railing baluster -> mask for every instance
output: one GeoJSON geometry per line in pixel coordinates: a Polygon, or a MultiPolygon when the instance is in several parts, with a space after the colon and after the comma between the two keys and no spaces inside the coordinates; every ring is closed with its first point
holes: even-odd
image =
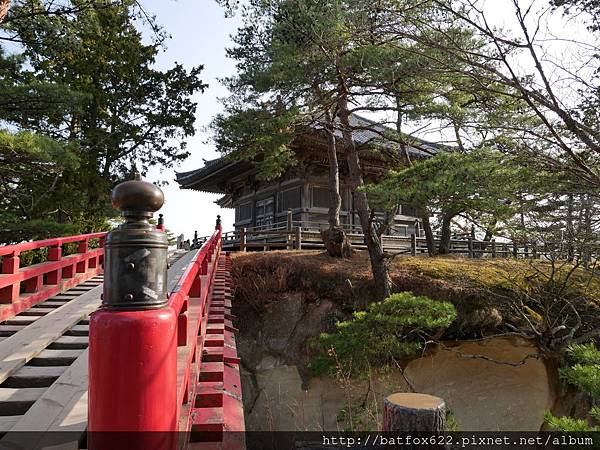
{"type": "MultiPolygon", "coordinates": [[[[86,238],[85,240],[81,242],[78,244],[77,253],[86,255],[88,253],[89,247],[89,242],[86,238]]],[[[88,265],[87,257],[81,261],[77,262],[76,267],[76,273],[85,273],[87,269],[88,265]]]]}
{"type": "Polygon", "coordinates": [[[302,226],[301,228],[300,226],[296,228],[295,239],[295,244],[296,250],[301,250],[302,248],[302,226]]]}
{"type": "MultiPolygon", "coordinates": [[[[46,285],[59,285],[61,281],[62,277],[62,269],[58,269],[50,272],[46,275],[46,285]]],[[[48,250],[48,261],[60,261],[62,258],[62,246],[56,246],[52,247],[48,250]]]]}
{"type": "Polygon", "coordinates": [[[20,260],[18,251],[4,256],[2,262],[2,273],[13,275],[9,281],[10,284],[0,290],[0,303],[13,303],[19,298],[20,290],[20,283],[17,276],[20,268],[20,260]]]}
{"type": "Polygon", "coordinates": [[[247,248],[247,232],[246,228],[242,228],[240,231],[240,251],[242,252],[246,252],[247,248]]]}
{"type": "Polygon", "coordinates": [[[177,320],[177,346],[180,347],[188,345],[188,312],[190,297],[186,296],[182,304],[177,320]]]}

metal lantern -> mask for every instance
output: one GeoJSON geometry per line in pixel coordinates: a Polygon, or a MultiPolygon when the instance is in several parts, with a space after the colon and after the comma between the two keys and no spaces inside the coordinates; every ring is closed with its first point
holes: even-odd
{"type": "Polygon", "coordinates": [[[155,185],[140,180],[138,175],[135,180],[122,183],[114,188],[112,194],[113,207],[121,211],[126,221],[115,230],[108,234],[105,246],[105,278],[103,298],[103,306],[142,309],[159,308],[167,304],[167,263],[168,241],[167,235],[148,222],[154,212],[160,209],[164,202],[163,192],[155,185]]]}

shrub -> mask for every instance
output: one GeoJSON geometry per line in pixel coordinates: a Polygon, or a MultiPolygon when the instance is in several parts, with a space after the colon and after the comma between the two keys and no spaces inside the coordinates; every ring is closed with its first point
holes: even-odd
{"type": "MultiPolygon", "coordinates": [[[[577,344],[569,346],[567,351],[569,358],[574,364],[569,367],[560,370],[560,375],[566,382],[575,386],[584,392],[590,395],[595,402],[600,399],[600,351],[592,344],[577,344]]],[[[586,431],[590,432],[595,431],[600,431],[600,427],[596,426],[590,426],[588,420],[569,417],[556,417],[547,411],[545,418],[550,428],[554,430],[567,432],[586,431]]],[[[600,422],[600,408],[594,407],[590,410],[589,414],[596,422],[600,422]]]]}
{"type": "Polygon", "coordinates": [[[600,364],[600,352],[593,344],[590,343],[586,344],[572,344],[568,349],[568,354],[571,360],[578,363],[596,365],[600,364]]]}
{"type": "Polygon", "coordinates": [[[385,368],[404,358],[412,356],[422,349],[425,342],[431,338],[431,333],[447,328],[456,318],[456,311],[452,303],[436,301],[429,298],[406,292],[392,295],[382,302],[371,304],[366,311],[354,312],[352,320],[336,323],[336,333],[323,334],[313,343],[321,352],[320,356],[313,361],[313,371],[317,374],[327,372],[331,373],[341,369],[352,375],[358,375],[366,372],[369,367],[378,368],[385,368]]]}

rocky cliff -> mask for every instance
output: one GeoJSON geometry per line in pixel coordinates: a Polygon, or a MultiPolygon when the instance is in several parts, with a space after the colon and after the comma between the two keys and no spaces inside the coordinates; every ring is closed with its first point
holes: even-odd
{"type": "Polygon", "coordinates": [[[348,319],[353,311],[364,309],[371,301],[371,281],[366,256],[359,254],[348,260],[333,259],[316,252],[272,252],[234,255],[233,275],[236,286],[234,309],[239,330],[238,351],[242,358],[244,397],[247,427],[251,430],[298,430],[375,429],[380,425],[382,398],[390,393],[411,390],[438,395],[445,398],[461,430],[537,430],[543,425],[543,411],[561,403],[565,409],[573,408],[572,402],[557,400],[559,387],[555,364],[548,364],[534,341],[518,336],[519,318],[512,315],[510,304],[492,291],[503,292],[515,266],[452,259],[424,260],[413,258],[399,259],[391,272],[396,291],[408,290],[436,299],[454,302],[459,316],[440,345],[429,346],[421,357],[401,363],[401,367],[383,372],[373,367],[373,373],[359,380],[351,379],[341,374],[336,378],[311,376],[310,362],[314,354],[308,341],[323,332],[331,331],[336,321],[348,319]]]}

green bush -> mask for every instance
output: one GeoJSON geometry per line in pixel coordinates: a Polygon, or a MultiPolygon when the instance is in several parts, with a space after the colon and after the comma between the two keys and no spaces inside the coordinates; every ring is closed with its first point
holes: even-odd
{"type": "Polygon", "coordinates": [[[382,302],[370,305],[367,311],[354,312],[352,320],[336,323],[336,333],[322,334],[313,344],[320,351],[320,355],[313,362],[312,367],[314,374],[331,373],[341,370],[353,376],[365,373],[368,368],[383,368],[391,366],[401,359],[412,356],[422,349],[424,343],[431,338],[431,333],[448,327],[456,318],[456,311],[452,303],[436,301],[429,298],[406,292],[392,295],[382,302]]]}
{"type": "Polygon", "coordinates": [[[66,243],[62,245],[62,255],[65,256],[73,255],[73,254],[77,253],[79,243],[77,242],[72,242],[70,243],[66,243]]]}
{"type": "Polygon", "coordinates": [[[571,360],[578,363],[596,365],[600,364],[600,352],[593,344],[590,343],[586,344],[574,344],[568,347],[568,354],[571,360]]]}
{"type": "Polygon", "coordinates": [[[580,390],[589,394],[595,398],[600,398],[600,365],[596,364],[582,364],[578,363],[568,368],[561,369],[560,373],[561,377],[571,384],[577,386],[580,390]]]}
{"type": "Polygon", "coordinates": [[[20,267],[24,267],[40,263],[47,261],[48,248],[42,248],[40,249],[31,250],[23,252],[19,255],[20,261],[20,267]]]}
{"type": "Polygon", "coordinates": [[[576,419],[568,416],[560,417],[553,416],[550,412],[546,412],[545,419],[548,425],[551,430],[567,432],[586,432],[599,431],[600,429],[597,427],[591,427],[586,419],[576,419]]]}
{"type": "MultiPolygon", "coordinates": [[[[583,392],[589,394],[596,403],[600,398],[600,351],[592,344],[577,344],[569,346],[567,353],[569,358],[573,364],[569,367],[560,370],[560,375],[566,382],[575,386],[583,392]]],[[[568,432],[585,431],[589,432],[594,431],[600,431],[600,427],[596,426],[590,426],[588,420],[584,419],[576,419],[568,416],[562,417],[556,417],[547,411],[545,418],[550,428],[554,430],[568,432]]],[[[600,422],[600,408],[595,406],[589,412],[590,417],[594,419],[596,422],[600,422]]]]}

